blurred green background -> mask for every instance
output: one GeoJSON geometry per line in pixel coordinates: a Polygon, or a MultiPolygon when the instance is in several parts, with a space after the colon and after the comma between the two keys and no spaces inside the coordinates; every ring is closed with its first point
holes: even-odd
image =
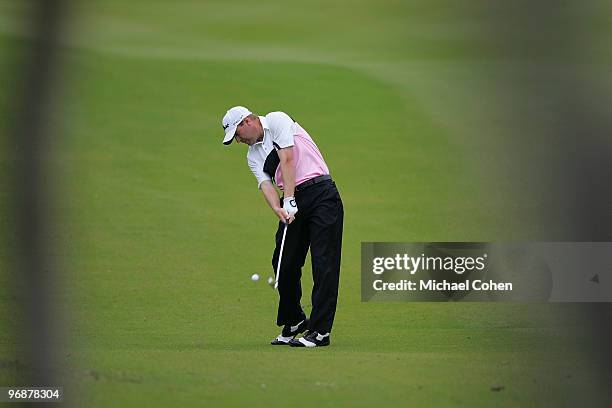
{"type": "MultiPolygon", "coordinates": [[[[47,159],[49,185],[56,189],[50,212],[49,255],[63,289],[53,295],[66,329],[57,374],[74,406],[166,406],[170,405],[261,406],[314,403],[319,406],[388,404],[426,406],[606,406],[605,393],[597,365],[585,351],[591,337],[578,305],[564,304],[422,303],[360,303],[360,242],[365,241],[516,241],[564,239],[566,232],[561,215],[541,202],[541,164],[550,158],[556,107],[530,97],[583,74],[567,57],[571,50],[561,46],[542,53],[523,8],[475,1],[356,1],[231,1],[89,1],[72,3],[62,39],[61,69],[50,126],[54,134],[47,159]],[[339,305],[330,348],[318,350],[275,349],[266,344],[278,333],[275,323],[277,295],[263,281],[251,283],[250,274],[270,275],[275,217],[266,205],[247,166],[245,146],[222,147],[221,117],[229,107],[241,104],[262,115],[278,109],[289,113],[312,135],[324,155],[343,198],[346,216],[339,305]],[[541,128],[542,138],[523,137],[541,128]]],[[[21,1],[0,1],[2,120],[11,121],[11,97],[18,91],[13,72],[31,43],[28,8],[21,1]]],[[[22,324],[8,273],[4,273],[0,315],[6,334],[0,344],[0,382],[11,386],[26,368],[18,360],[22,348],[17,336],[22,324]]],[[[596,55],[602,47],[598,34],[606,29],[598,8],[593,6],[580,15],[592,25],[583,56],[596,55]]],[[[544,37],[567,25],[575,10],[568,8],[542,27],[544,37]]],[[[11,144],[2,138],[3,181],[8,180],[12,156],[11,144]]],[[[310,262],[304,267],[304,304],[309,312],[310,262]]],[[[3,235],[3,264],[10,265],[11,234],[3,235]]],[[[8,205],[1,212],[3,226],[12,224],[8,205]]]]}

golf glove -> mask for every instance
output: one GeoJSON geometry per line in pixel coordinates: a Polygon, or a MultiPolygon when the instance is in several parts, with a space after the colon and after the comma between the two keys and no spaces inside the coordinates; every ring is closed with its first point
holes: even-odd
{"type": "Polygon", "coordinates": [[[295,197],[285,197],[283,201],[283,209],[288,213],[289,217],[294,216],[298,211],[297,205],[295,199],[295,197]]]}

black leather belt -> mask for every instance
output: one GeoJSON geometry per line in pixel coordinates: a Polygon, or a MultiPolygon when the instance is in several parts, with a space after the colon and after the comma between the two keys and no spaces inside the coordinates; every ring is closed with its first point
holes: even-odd
{"type": "Polygon", "coordinates": [[[302,191],[307,188],[322,181],[331,180],[331,176],[329,175],[321,175],[308,180],[296,186],[295,189],[296,192],[302,191]]]}

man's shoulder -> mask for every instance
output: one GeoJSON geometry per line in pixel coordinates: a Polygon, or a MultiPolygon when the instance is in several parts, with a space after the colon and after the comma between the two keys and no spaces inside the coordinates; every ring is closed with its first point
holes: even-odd
{"type": "Polygon", "coordinates": [[[270,125],[273,126],[278,124],[290,122],[291,123],[295,122],[287,113],[280,111],[273,111],[264,116],[270,125]]]}

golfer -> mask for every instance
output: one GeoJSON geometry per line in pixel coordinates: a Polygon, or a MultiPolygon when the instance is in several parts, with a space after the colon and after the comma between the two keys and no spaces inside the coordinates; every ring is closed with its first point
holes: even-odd
{"type": "Polygon", "coordinates": [[[245,107],[237,106],[228,110],[221,122],[225,132],[223,143],[228,146],[233,140],[248,145],[247,162],[257,181],[264,198],[279,219],[275,248],[272,259],[272,266],[278,278],[279,301],[277,319],[277,326],[284,326],[280,335],[270,344],[300,347],[328,346],[336,309],[338,293],[343,223],[343,205],[338,191],[320,151],[308,133],[285,112],[272,112],[264,116],[255,115],[245,107]],[[308,320],[301,306],[301,272],[309,247],[311,252],[312,269],[314,285],[312,291],[312,311],[308,320]],[[285,225],[287,225],[286,234],[281,260],[280,271],[276,270],[278,263],[285,225]],[[282,191],[283,195],[280,199],[274,184],[282,191]],[[296,337],[305,331],[302,337],[296,337]]]}

